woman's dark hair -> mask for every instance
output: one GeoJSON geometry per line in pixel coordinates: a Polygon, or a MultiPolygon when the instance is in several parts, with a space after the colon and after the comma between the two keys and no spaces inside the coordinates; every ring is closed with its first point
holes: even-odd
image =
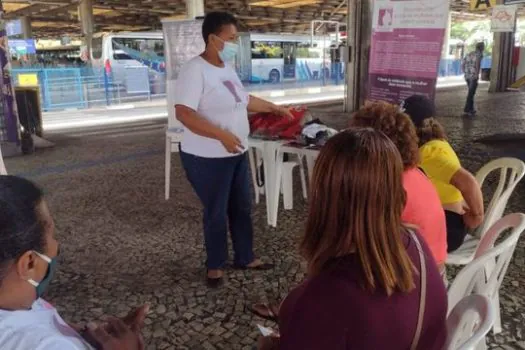
{"type": "Polygon", "coordinates": [[[362,274],[362,283],[365,288],[372,291],[379,289],[390,295],[395,291],[408,292],[415,287],[413,276],[413,264],[406,251],[402,237],[406,233],[400,218],[406,202],[406,195],[402,183],[403,164],[398,149],[390,139],[381,132],[366,127],[366,129],[350,129],[332,137],[322,149],[315,166],[311,183],[311,195],[306,227],[301,246],[302,254],[307,261],[310,275],[316,275],[328,268],[330,264],[338,259],[354,254],[359,262],[362,274]]]}
{"type": "Polygon", "coordinates": [[[232,14],[225,12],[210,12],[205,16],[202,27],[202,35],[204,40],[207,45],[208,43],[208,39],[211,34],[219,34],[225,25],[231,25],[238,26],[238,22],[236,18],[232,14]]]}
{"type": "Polygon", "coordinates": [[[423,145],[430,141],[437,139],[446,140],[446,134],[444,129],[440,123],[434,118],[435,114],[435,106],[433,101],[426,97],[421,95],[412,95],[404,101],[402,106],[405,112],[411,119],[416,127],[417,132],[419,139],[419,144],[423,145]]]}
{"type": "Polygon", "coordinates": [[[12,176],[0,176],[0,285],[4,277],[6,268],[9,263],[18,258],[23,254],[28,251],[34,250],[40,252],[44,251],[46,239],[45,236],[45,228],[37,210],[37,205],[41,203],[43,196],[43,192],[33,183],[23,178],[12,176]]]}

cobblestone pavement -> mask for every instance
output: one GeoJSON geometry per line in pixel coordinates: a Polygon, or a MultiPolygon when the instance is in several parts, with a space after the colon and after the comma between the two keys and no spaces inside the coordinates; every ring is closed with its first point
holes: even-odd
{"type": "MultiPolygon", "coordinates": [[[[251,349],[258,335],[256,324],[264,322],[245,312],[245,305],[263,300],[273,301],[283,296],[304,278],[304,266],[296,250],[304,221],[305,203],[297,196],[294,211],[281,211],[278,229],[267,228],[264,205],[256,206],[254,212],[256,251],[262,258],[276,262],[276,270],[263,273],[229,271],[226,285],[218,290],[207,290],[204,285],[204,258],[200,206],[183,175],[178,157],[173,155],[171,200],[164,202],[164,140],[161,124],[152,124],[147,126],[117,128],[98,133],[73,133],[51,136],[58,146],[51,150],[39,151],[36,155],[11,159],[6,161],[9,172],[30,177],[43,186],[57,223],[57,234],[61,243],[62,261],[59,274],[52,286],[49,297],[68,321],[79,323],[103,318],[107,315],[123,316],[134,307],[149,302],[153,308],[144,331],[148,349],[251,349]]],[[[525,159],[525,138],[479,144],[472,141],[491,134],[525,132],[525,95],[516,93],[493,95],[481,91],[478,102],[479,116],[474,119],[460,118],[464,92],[450,91],[438,94],[439,114],[466,167],[473,171],[492,158],[508,155],[525,159]]],[[[524,349],[525,297],[522,292],[525,285],[525,241],[521,240],[502,289],[503,333],[490,340],[493,349],[524,349]]],[[[337,113],[334,108],[316,109],[316,114],[326,121],[338,126],[345,126],[347,117],[337,113]]],[[[523,184],[511,198],[510,211],[523,211],[523,184]]]]}

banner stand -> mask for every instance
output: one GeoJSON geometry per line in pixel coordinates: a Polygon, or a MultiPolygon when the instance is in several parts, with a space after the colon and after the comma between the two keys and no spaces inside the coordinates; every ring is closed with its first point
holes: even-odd
{"type": "MultiPolygon", "coordinates": [[[[173,134],[179,135],[178,140],[172,138],[173,143],[179,142],[182,138],[183,126],[176,118],[175,111],[175,98],[174,94],[176,81],[180,70],[184,64],[193,58],[201,54],[205,48],[205,44],[201,34],[202,30],[202,20],[179,20],[170,18],[162,20],[164,39],[166,66],[166,85],[167,89],[166,94],[168,113],[168,130],[173,134]]],[[[172,152],[178,151],[177,145],[172,143],[172,152]]]]}
{"type": "Polygon", "coordinates": [[[449,17],[449,0],[376,0],[374,4],[372,28],[372,38],[369,69],[369,83],[368,100],[382,100],[398,104],[413,94],[421,94],[433,99],[435,95],[437,79],[443,44],[449,17]]]}

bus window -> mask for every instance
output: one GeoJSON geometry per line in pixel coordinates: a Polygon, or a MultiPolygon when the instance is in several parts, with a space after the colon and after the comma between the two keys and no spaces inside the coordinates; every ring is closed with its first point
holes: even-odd
{"type": "Polygon", "coordinates": [[[92,43],[92,55],[93,59],[101,59],[102,57],[102,52],[103,38],[101,37],[97,37],[99,38],[93,38],[92,43]]]}
{"type": "Polygon", "coordinates": [[[120,38],[116,37],[118,38],[113,38],[112,42],[114,55],[113,54],[115,60],[129,60],[133,59],[126,54],[118,46],[124,46],[127,48],[140,52],[149,56],[164,57],[164,43],[163,39],[147,38],[120,38]]]}
{"type": "Polygon", "coordinates": [[[254,41],[252,44],[252,59],[283,59],[284,57],[283,50],[283,46],[282,42],[267,42],[254,41]]]}
{"type": "Polygon", "coordinates": [[[298,43],[297,46],[297,58],[320,58],[321,56],[321,49],[317,48],[317,45],[314,45],[313,49],[309,43],[298,43]]]}

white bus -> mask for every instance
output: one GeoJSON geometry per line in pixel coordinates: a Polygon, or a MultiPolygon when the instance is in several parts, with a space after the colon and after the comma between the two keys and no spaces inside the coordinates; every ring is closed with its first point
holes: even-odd
{"type": "Polygon", "coordinates": [[[105,68],[107,73],[111,73],[114,79],[123,81],[125,73],[125,67],[138,66],[142,64],[131,57],[125,51],[120,48],[124,47],[142,53],[155,59],[164,60],[164,45],[163,32],[134,32],[112,33],[102,33],[98,34],[93,38],[91,52],[91,59],[94,67],[105,68]]]}
{"type": "Polygon", "coordinates": [[[240,53],[237,64],[241,80],[256,83],[261,83],[265,82],[276,83],[287,80],[314,80],[330,76],[330,64],[331,60],[330,47],[336,45],[329,36],[324,37],[304,35],[284,34],[266,34],[244,33],[240,35],[240,53]]]}
{"type": "MultiPolygon", "coordinates": [[[[240,33],[240,51],[236,60],[236,68],[242,81],[254,83],[277,83],[288,80],[315,80],[330,77],[331,50],[338,45],[334,40],[333,36],[318,36],[287,34],[266,34],[240,33]]],[[[121,33],[98,34],[93,38],[91,57],[94,67],[103,67],[117,80],[123,80],[125,75],[125,68],[131,66],[137,66],[142,64],[128,55],[122,48],[123,47],[163,60],[164,56],[164,41],[162,32],[127,32],[121,33]]]]}

